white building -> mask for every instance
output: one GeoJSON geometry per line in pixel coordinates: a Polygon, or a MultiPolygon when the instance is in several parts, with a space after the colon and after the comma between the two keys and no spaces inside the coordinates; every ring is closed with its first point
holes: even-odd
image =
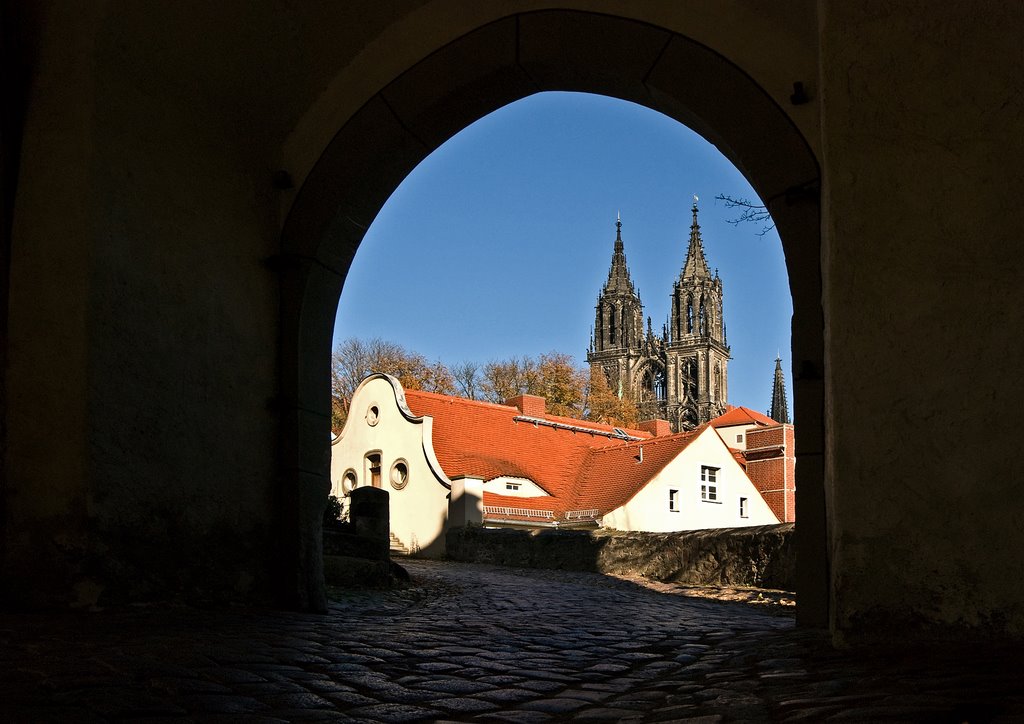
{"type": "Polygon", "coordinates": [[[443,554],[446,527],[475,521],[488,525],[606,527],[628,530],[657,532],[769,524],[778,522],[720,436],[707,424],[687,433],[652,436],[666,429],[664,423],[641,424],[640,429],[627,429],[545,414],[545,399],[525,394],[503,405],[417,391],[404,391],[395,378],[377,373],[367,378],[354,393],[346,426],[332,445],[332,489],[339,497],[359,484],[385,487],[391,494],[391,531],[411,551],[430,556],[443,554]]]}

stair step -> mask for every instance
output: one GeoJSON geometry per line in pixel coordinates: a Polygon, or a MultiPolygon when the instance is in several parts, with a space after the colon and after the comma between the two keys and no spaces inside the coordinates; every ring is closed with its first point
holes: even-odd
{"type": "Polygon", "coordinates": [[[403,555],[408,555],[409,551],[406,547],[394,533],[390,533],[390,547],[389,549],[392,554],[403,555]]]}

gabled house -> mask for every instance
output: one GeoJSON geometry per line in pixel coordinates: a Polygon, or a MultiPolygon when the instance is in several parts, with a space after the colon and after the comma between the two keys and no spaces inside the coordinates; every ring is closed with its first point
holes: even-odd
{"type": "MultiPolygon", "coordinates": [[[[770,417],[746,407],[734,407],[709,423],[733,452],[745,470],[746,474],[780,522],[795,522],[795,429],[791,423],[781,423],[770,417]]],[[[779,406],[779,402],[773,402],[773,407],[779,406]]]]}
{"type": "Polygon", "coordinates": [[[711,420],[710,425],[714,428],[729,447],[736,450],[747,450],[747,435],[750,430],[762,427],[779,425],[775,420],[753,409],[741,406],[732,406],[723,414],[711,420]]]}
{"type": "Polygon", "coordinates": [[[747,476],[781,522],[796,522],[795,485],[796,462],[795,457],[795,432],[793,424],[776,424],[750,430],[747,434],[747,448],[744,452],[747,476]]]}
{"type": "Polygon", "coordinates": [[[447,526],[474,522],[489,525],[536,527],[609,527],[624,530],[667,531],[777,523],[778,519],[744,473],[741,465],[709,424],[685,433],[669,434],[667,422],[654,421],[629,429],[547,414],[543,398],[524,394],[502,405],[419,391],[406,391],[390,376],[375,373],[366,379],[354,393],[346,426],[332,445],[332,492],[342,496],[358,484],[385,487],[391,494],[391,531],[407,548],[425,555],[441,555],[447,526]]]}

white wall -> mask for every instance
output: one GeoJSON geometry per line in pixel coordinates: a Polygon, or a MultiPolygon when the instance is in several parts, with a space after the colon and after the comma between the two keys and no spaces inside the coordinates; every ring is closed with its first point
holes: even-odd
{"type": "Polygon", "coordinates": [[[351,468],[357,474],[357,486],[369,485],[371,481],[365,475],[365,457],[369,452],[381,451],[381,487],[390,493],[390,529],[410,551],[433,557],[444,554],[444,529],[447,521],[449,482],[431,452],[427,455],[424,449],[433,450],[423,442],[429,439],[432,423],[431,417],[424,417],[422,421],[409,420],[400,408],[392,385],[386,377],[376,376],[364,381],[353,396],[349,417],[341,434],[332,446],[331,473],[332,494],[338,494],[344,473],[351,468]],[[406,486],[399,490],[391,482],[391,473],[395,462],[405,460],[409,472],[406,486]],[[366,411],[372,406],[377,408],[377,425],[369,425],[366,411]]]}
{"type": "Polygon", "coordinates": [[[628,531],[662,532],[771,524],[779,523],[714,429],[708,428],[627,503],[604,516],[603,523],[605,527],[628,531]],[[717,502],[704,502],[701,498],[701,466],[717,467],[717,502]],[[670,490],[678,490],[678,511],[669,510],[670,490]],[[747,517],[740,517],[740,497],[747,499],[747,517]]]}
{"type": "Polygon", "coordinates": [[[742,450],[747,450],[746,435],[748,430],[758,427],[755,423],[716,428],[719,435],[726,445],[733,449],[742,450]],[[737,435],[742,435],[742,440],[737,441],[737,435]]]}
{"type": "Polygon", "coordinates": [[[524,498],[549,496],[549,494],[529,479],[506,476],[501,476],[485,483],[484,486],[484,491],[488,493],[510,497],[524,497],[524,498]],[[511,490],[507,489],[507,484],[519,485],[519,490],[511,490]]]}

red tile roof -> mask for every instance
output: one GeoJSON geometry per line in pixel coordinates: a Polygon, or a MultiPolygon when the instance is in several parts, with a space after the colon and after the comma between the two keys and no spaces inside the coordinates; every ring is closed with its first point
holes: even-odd
{"type": "Polygon", "coordinates": [[[780,424],[768,416],[749,408],[741,406],[733,407],[723,414],[718,417],[711,420],[709,424],[715,428],[743,425],[755,424],[765,426],[772,426],[780,424]]]}
{"type": "Polygon", "coordinates": [[[616,430],[611,426],[572,418],[544,415],[536,419],[573,427],[566,429],[523,420],[518,408],[418,391],[405,391],[407,404],[414,414],[433,417],[433,447],[438,460],[449,478],[468,475],[490,480],[503,476],[528,478],[550,495],[535,497],[513,497],[484,492],[485,505],[554,512],[558,517],[569,511],[597,508],[602,515],[626,502],[705,429],[654,438],[647,432],[627,429],[626,434],[641,440],[630,441],[608,435],[616,430]],[[643,463],[638,461],[643,448],[643,463]]]}
{"type": "Polygon", "coordinates": [[[706,430],[708,426],[702,426],[691,431],[634,442],[614,448],[598,449],[591,451],[580,473],[577,487],[579,504],[586,502],[585,507],[598,508],[602,514],[612,511],[629,501],[642,488],[706,430]]]}

